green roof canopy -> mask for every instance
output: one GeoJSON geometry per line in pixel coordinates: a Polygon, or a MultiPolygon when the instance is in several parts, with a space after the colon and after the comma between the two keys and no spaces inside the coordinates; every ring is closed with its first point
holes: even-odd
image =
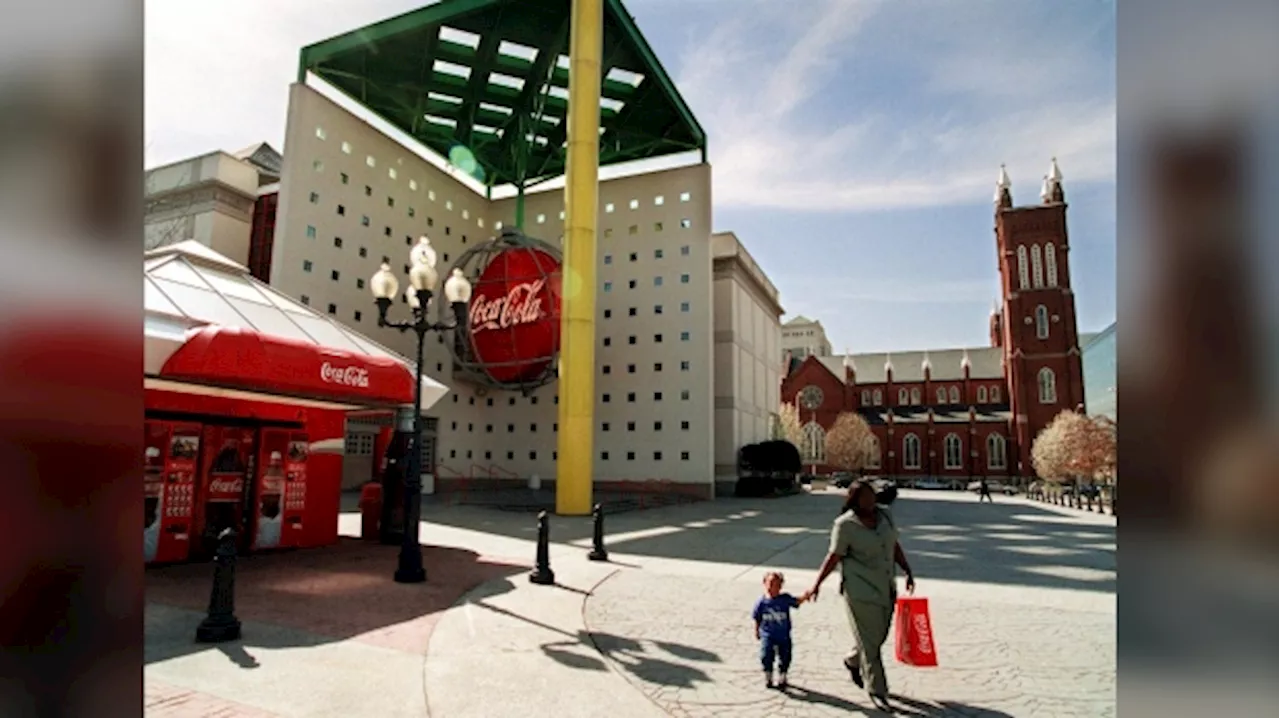
{"type": "MultiPolygon", "coordinates": [[[[564,174],[566,150],[570,0],[447,0],[302,48],[298,81],[310,72],[490,186],[511,184],[521,188],[564,174]],[[470,167],[472,157],[480,172],[470,167]]],[[[706,135],[620,0],[604,0],[601,106],[601,166],[697,150],[706,153],[706,135]]]]}

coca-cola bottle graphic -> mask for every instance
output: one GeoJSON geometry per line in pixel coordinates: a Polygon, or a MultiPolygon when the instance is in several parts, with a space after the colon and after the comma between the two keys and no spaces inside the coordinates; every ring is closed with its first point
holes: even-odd
{"type": "Polygon", "coordinates": [[[279,546],[281,530],[281,505],[284,482],[284,472],[281,452],[273,451],[270,455],[268,465],[263,473],[260,494],[257,542],[260,547],[266,548],[279,546]]]}

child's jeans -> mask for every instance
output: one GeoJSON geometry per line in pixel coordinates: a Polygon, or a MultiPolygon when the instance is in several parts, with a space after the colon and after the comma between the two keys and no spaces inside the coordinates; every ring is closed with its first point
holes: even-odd
{"type": "Polygon", "coordinates": [[[760,659],[764,672],[772,672],[776,655],[778,666],[780,673],[787,673],[792,659],[792,643],[790,637],[773,637],[766,635],[762,635],[760,649],[760,659]]]}

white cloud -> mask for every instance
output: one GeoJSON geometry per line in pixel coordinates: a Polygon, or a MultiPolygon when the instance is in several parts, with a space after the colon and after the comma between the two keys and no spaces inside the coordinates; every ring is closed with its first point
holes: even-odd
{"type": "Polygon", "coordinates": [[[785,7],[757,5],[699,40],[683,59],[678,85],[696,107],[709,133],[718,205],[818,211],[869,210],[969,203],[992,194],[999,164],[1005,163],[1014,177],[1016,201],[1034,202],[1051,156],[1057,156],[1069,182],[1104,181],[1114,179],[1115,105],[1112,93],[1100,93],[1071,78],[1110,59],[1091,57],[1082,42],[1058,45],[1034,37],[1025,47],[993,41],[982,32],[956,32],[945,20],[928,21],[938,9],[935,3],[912,5],[923,24],[900,40],[911,43],[924,81],[918,86],[901,85],[867,100],[838,126],[817,127],[811,116],[846,88],[849,75],[878,71],[877,58],[857,54],[869,40],[863,33],[883,3],[852,0],[827,0],[799,32],[788,32],[785,7]],[[913,100],[912,104],[939,108],[939,113],[894,111],[900,94],[913,100]]]}

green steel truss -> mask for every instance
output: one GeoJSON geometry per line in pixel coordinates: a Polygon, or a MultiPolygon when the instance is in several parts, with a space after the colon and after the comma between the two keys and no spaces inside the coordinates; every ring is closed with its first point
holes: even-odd
{"type": "MultiPolygon", "coordinates": [[[[305,82],[307,73],[317,76],[410,136],[446,158],[459,146],[466,148],[482,170],[486,186],[514,185],[519,190],[565,173],[570,0],[445,0],[303,48],[300,59],[299,82],[305,82]]],[[[601,166],[698,150],[706,160],[706,135],[620,0],[604,0],[600,162],[601,166]]]]}

